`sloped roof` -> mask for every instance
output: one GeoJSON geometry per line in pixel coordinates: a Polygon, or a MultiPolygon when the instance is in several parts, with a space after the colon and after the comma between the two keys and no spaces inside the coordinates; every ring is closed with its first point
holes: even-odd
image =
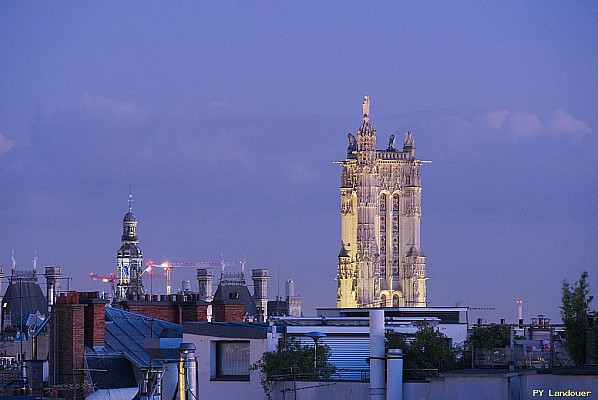
{"type": "Polygon", "coordinates": [[[237,300],[243,302],[245,306],[245,311],[244,313],[250,316],[255,317],[257,316],[257,311],[255,303],[246,285],[242,285],[232,284],[234,285],[220,283],[218,286],[213,298],[216,300],[226,301],[229,300],[237,300]]]}
{"type": "Polygon", "coordinates": [[[162,366],[161,362],[155,360],[151,360],[150,356],[144,346],[144,342],[146,338],[155,337],[159,337],[163,330],[166,329],[173,331],[182,338],[182,325],[180,325],[114,308],[107,307],[105,310],[106,315],[105,344],[107,350],[111,350],[117,352],[122,352],[126,358],[139,368],[149,367],[151,362],[152,366],[162,366]]]}
{"type": "Polygon", "coordinates": [[[87,367],[91,376],[92,382],[97,389],[112,389],[137,387],[137,385],[131,364],[122,354],[113,354],[109,355],[86,355],[87,367]]]}
{"type": "Polygon", "coordinates": [[[48,307],[46,299],[38,283],[32,280],[11,278],[7,289],[2,300],[3,314],[3,320],[9,317],[13,326],[20,326],[22,320],[25,325],[27,317],[31,314],[35,314],[39,311],[43,316],[47,315],[48,307]]]}

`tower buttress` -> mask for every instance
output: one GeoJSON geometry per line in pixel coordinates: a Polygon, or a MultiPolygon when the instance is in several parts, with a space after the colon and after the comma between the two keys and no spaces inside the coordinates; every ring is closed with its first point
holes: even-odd
{"type": "Polygon", "coordinates": [[[377,195],[378,185],[376,159],[376,132],[370,122],[370,101],[369,96],[365,96],[362,104],[363,114],[363,121],[357,133],[357,216],[358,220],[357,227],[357,265],[358,281],[357,302],[360,307],[371,307],[379,303],[380,289],[380,275],[378,245],[376,238],[376,214],[378,207],[377,195]]]}
{"type": "Polygon", "coordinates": [[[337,308],[357,308],[357,295],[356,291],[357,287],[357,282],[356,267],[355,263],[351,261],[351,258],[344,244],[342,244],[340,252],[338,256],[337,285],[337,308]]]}

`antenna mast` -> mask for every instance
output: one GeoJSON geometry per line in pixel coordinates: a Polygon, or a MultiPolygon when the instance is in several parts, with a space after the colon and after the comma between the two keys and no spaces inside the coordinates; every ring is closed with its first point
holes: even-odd
{"type": "Polygon", "coordinates": [[[38,259],[36,250],[34,250],[34,257],[32,262],[33,264],[33,270],[35,274],[37,267],[37,263],[38,259]]]}
{"type": "Polygon", "coordinates": [[[133,198],[131,185],[130,184],[130,189],[128,197],[128,208],[129,212],[132,212],[132,208],[133,198]]]}

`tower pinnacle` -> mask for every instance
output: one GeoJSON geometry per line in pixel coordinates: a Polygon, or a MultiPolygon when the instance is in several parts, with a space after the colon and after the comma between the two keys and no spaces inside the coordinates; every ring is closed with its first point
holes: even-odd
{"type": "Polygon", "coordinates": [[[369,96],[365,95],[364,98],[362,105],[363,118],[364,122],[369,122],[370,112],[370,100],[369,96]]]}

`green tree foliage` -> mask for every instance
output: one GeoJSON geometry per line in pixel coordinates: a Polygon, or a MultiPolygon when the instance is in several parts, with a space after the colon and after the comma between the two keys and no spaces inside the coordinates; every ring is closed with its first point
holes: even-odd
{"type": "MultiPolygon", "coordinates": [[[[448,337],[426,323],[419,323],[418,330],[414,338],[408,338],[403,334],[399,334],[392,332],[387,333],[387,348],[399,348],[403,350],[404,369],[408,370],[421,370],[430,369],[447,370],[461,367],[459,364],[463,355],[462,346],[450,347],[448,337]]],[[[418,378],[418,374],[411,372],[411,377],[418,378]]]]}
{"type": "Polygon", "coordinates": [[[261,383],[268,399],[270,399],[273,391],[279,381],[286,380],[317,380],[330,378],[336,371],[334,365],[328,362],[331,352],[329,347],[319,343],[317,349],[317,369],[314,369],[314,350],[313,346],[305,345],[296,340],[291,339],[286,341],[277,351],[264,353],[261,359],[251,366],[251,370],[259,370],[261,383]]]}
{"type": "Polygon", "coordinates": [[[475,348],[503,348],[510,345],[510,326],[506,325],[491,325],[487,326],[479,326],[475,327],[472,335],[469,340],[475,348]]]}
{"type": "Polygon", "coordinates": [[[589,326],[588,321],[588,317],[591,313],[590,308],[590,302],[594,299],[589,293],[589,285],[587,281],[588,274],[585,270],[579,279],[574,285],[570,285],[566,280],[563,281],[562,292],[561,316],[565,327],[566,339],[565,346],[571,358],[578,366],[585,365],[586,357],[586,350],[587,338],[589,326]]]}

